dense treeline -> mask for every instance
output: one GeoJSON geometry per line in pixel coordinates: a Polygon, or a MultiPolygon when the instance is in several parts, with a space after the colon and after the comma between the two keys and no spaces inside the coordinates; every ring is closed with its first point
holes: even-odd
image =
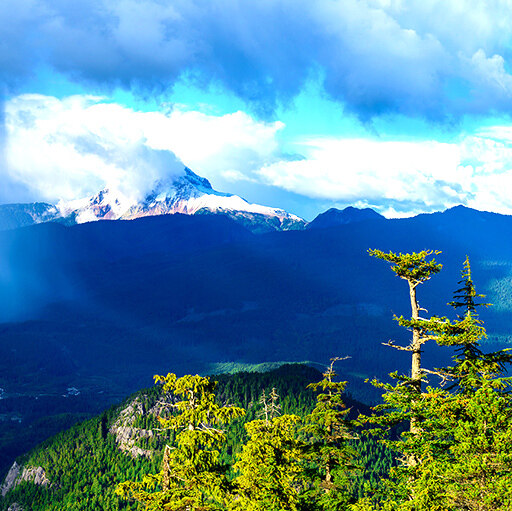
{"type": "Polygon", "coordinates": [[[424,317],[427,310],[419,305],[416,289],[441,270],[442,266],[433,259],[440,252],[428,251],[406,254],[369,250],[370,254],[389,263],[394,273],[408,284],[411,309],[411,318],[395,316],[396,323],[411,333],[410,345],[403,346],[388,340],[389,347],[411,353],[411,370],[409,374],[390,373],[393,383],[371,382],[382,390],[384,403],[375,409],[381,413],[358,416],[357,423],[368,428],[356,430],[343,401],[344,382],[336,382],[333,360],[320,381],[309,385],[316,393],[313,410],[301,416],[282,412],[275,389],[259,398],[260,416],[245,423],[246,439],[231,464],[226,464],[219,453],[226,440],[223,427],[246,413],[242,408],[218,405],[214,399],[215,383],[199,376],[178,378],[173,374],[157,377],[167,395],[166,404],[159,419],[161,427],[174,433],[174,444],[166,446],[160,471],[138,480],[124,481],[115,490],[124,498],[142,503],[146,510],[202,511],[206,510],[249,511],[375,510],[448,511],[512,509],[512,402],[511,383],[504,373],[512,358],[507,349],[485,354],[479,346],[487,334],[477,314],[477,306],[488,306],[475,291],[469,260],[465,261],[461,280],[450,305],[457,311],[455,319],[434,316],[424,317]],[[375,435],[396,454],[400,463],[388,470],[372,488],[371,482],[362,490],[357,484],[362,468],[354,446],[363,445],[359,440],[365,434],[375,435]],[[452,365],[427,371],[422,364],[423,345],[429,341],[456,351],[452,365]],[[424,387],[428,376],[437,377],[441,385],[424,387]],[[402,434],[392,437],[392,428],[402,427],[402,434]]]}
{"type": "MultiPolygon", "coordinates": [[[[118,418],[121,411],[138,398],[145,412],[134,417],[133,428],[148,429],[161,427],[154,415],[148,412],[161,397],[161,387],[157,386],[138,393],[126,400],[122,405],[110,408],[101,415],[77,425],[47,440],[19,460],[24,466],[43,466],[50,483],[49,487],[38,486],[30,482],[23,482],[9,492],[0,502],[0,509],[6,510],[14,501],[33,511],[70,509],[77,510],[97,510],[140,509],[137,504],[121,498],[115,494],[116,485],[127,480],[141,480],[145,474],[158,472],[161,464],[164,446],[173,441],[173,435],[163,433],[150,439],[141,439],[136,443],[143,448],[154,449],[152,458],[134,457],[120,450],[114,435],[109,430],[118,418]]],[[[246,415],[230,424],[226,431],[226,441],[220,452],[221,462],[230,465],[248,437],[243,424],[256,418],[260,407],[258,403],[264,390],[268,394],[274,387],[280,398],[281,413],[303,416],[313,409],[316,395],[306,386],[322,377],[317,370],[305,365],[292,364],[264,373],[243,372],[231,375],[225,374],[215,376],[211,379],[218,381],[217,400],[219,404],[235,404],[248,410],[246,415]]],[[[370,439],[357,446],[363,467],[358,484],[361,490],[364,484],[363,479],[376,481],[388,470],[393,459],[392,452],[370,439]]],[[[351,410],[352,418],[370,409],[346,396],[346,401],[351,410]]]]}

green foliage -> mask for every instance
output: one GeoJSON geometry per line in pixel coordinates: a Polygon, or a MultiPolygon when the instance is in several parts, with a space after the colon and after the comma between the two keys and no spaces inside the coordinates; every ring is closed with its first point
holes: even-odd
{"type": "Polygon", "coordinates": [[[398,276],[410,282],[415,286],[428,280],[432,275],[440,272],[443,266],[436,262],[435,259],[428,260],[429,256],[441,254],[441,251],[426,250],[416,253],[397,254],[393,252],[386,253],[377,249],[369,249],[368,252],[371,256],[390,262],[392,271],[398,276]]]}
{"type": "Polygon", "coordinates": [[[464,309],[453,322],[443,319],[442,326],[434,332],[439,344],[457,347],[453,365],[433,372],[452,384],[447,389],[430,387],[420,394],[410,391],[407,377],[394,374],[397,385],[374,383],[384,390],[385,404],[377,408],[386,414],[378,418],[368,419],[380,425],[380,431],[407,418],[416,418],[415,430],[404,432],[398,440],[383,440],[392,448],[401,453],[404,462],[390,471],[390,477],[382,481],[376,493],[361,499],[353,508],[359,510],[380,509],[385,510],[438,511],[489,510],[512,509],[511,475],[512,461],[512,398],[509,379],[503,375],[505,365],[511,361],[506,351],[486,354],[480,350],[479,341],[485,337],[485,330],[476,313],[476,298],[484,298],[477,294],[472,281],[469,262],[467,258],[464,264],[462,287],[456,291],[452,306],[464,309]]]}
{"type": "Polygon", "coordinates": [[[196,510],[209,510],[222,509],[226,496],[226,490],[229,485],[226,475],[227,469],[220,462],[220,446],[227,440],[222,426],[243,415],[245,410],[232,406],[221,406],[216,402],[214,391],[217,384],[206,377],[188,375],[178,379],[175,374],[170,373],[166,376],[155,376],[155,381],[162,384],[162,392],[166,397],[163,406],[167,416],[159,416],[162,429],[176,431],[175,446],[166,445],[161,469],[159,473],[145,476],[141,482],[127,481],[118,486],[116,493],[124,497],[130,497],[145,504],[147,510],[158,510],[162,509],[175,510],[187,509],[196,510]]]}
{"type": "MultiPolygon", "coordinates": [[[[82,423],[49,439],[18,461],[25,466],[42,466],[52,484],[48,487],[40,487],[31,482],[24,483],[7,493],[5,498],[0,498],[0,510],[6,511],[13,502],[18,502],[23,508],[38,511],[70,509],[84,511],[112,511],[122,509],[131,510],[140,509],[140,504],[118,497],[114,491],[117,485],[125,480],[141,481],[145,475],[158,473],[161,468],[165,445],[174,446],[175,431],[162,431],[151,438],[137,440],[139,445],[154,452],[151,457],[134,457],[120,450],[110,430],[119,416],[119,412],[135,400],[139,400],[143,411],[134,417],[132,428],[153,429],[157,434],[160,424],[150,411],[159,405],[161,386],[139,392],[120,405],[112,408],[100,416],[82,423]]],[[[310,367],[296,364],[287,365],[266,373],[240,373],[233,375],[220,375],[214,378],[219,382],[216,391],[218,404],[232,403],[245,407],[257,401],[263,389],[275,388],[282,397],[280,401],[283,413],[303,415],[311,411],[315,400],[313,393],[305,388],[308,382],[318,379],[321,373],[310,367]]],[[[229,424],[225,432],[226,442],[220,446],[220,464],[232,465],[234,456],[239,452],[247,438],[243,422],[256,419],[257,408],[249,407],[246,418],[242,417],[229,424]]],[[[373,465],[373,453],[369,454],[367,465],[369,471],[373,465]]]]}
{"type": "Polygon", "coordinates": [[[102,510],[137,509],[136,505],[123,501],[114,494],[113,490],[116,485],[128,477],[137,478],[142,477],[147,472],[156,470],[162,457],[157,455],[154,459],[135,459],[120,451],[113,436],[108,433],[104,438],[102,424],[103,419],[108,424],[114,421],[118,411],[114,407],[99,416],[81,423],[43,443],[20,462],[31,466],[40,466],[45,470],[47,478],[53,484],[49,487],[42,487],[29,482],[22,483],[0,500],[0,509],[7,510],[12,503],[17,502],[25,509],[36,511],[60,511],[66,509],[81,511],[102,510]]]}
{"type": "Polygon", "coordinates": [[[265,420],[259,419],[246,424],[246,428],[249,438],[243,447],[233,468],[238,474],[234,482],[235,494],[228,509],[254,511],[278,511],[283,509],[295,511],[299,508],[300,493],[303,488],[302,444],[297,438],[297,428],[301,421],[300,417],[293,415],[285,415],[265,420]]]}
{"type": "Polygon", "coordinates": [[[349,411],[346,407],[343,398],[346,382],[339,382],[335,381],[334,363],[341,358],[333,358],[322,378],[319,382],[308,385],[313,391],[318,392],[315,408],[305,419],[304,431],[309,435],[309,446],[307,459],[311,460],[316,468],[310,495],[321,509],[344,509],[353,496],[355,469],[354,463],[355,453],[350,441],[355,439],[351,422],[348,418],[349,411]]]}
{"type": "Polygon", "coordinates": [[[478,303],[474,300],[478,298],[482,299],[486,296],[477,293],[471,277],[471,268],[468,256],[463,264],[462,279],[459,283],[463,286],[454,292],[454,300],[449,303],[455,310],[462,309],[463,313],[457,315],[457,319],[450,323],[438,340],[438,344],[456,347],[456,354],[453,367],[439,370],[444,379],[452,382],[452,386],[464,393],[470,393],[479,388],[483,380],[501,375],[504,371],[506,366],[512,361],[512,356],[507,349],[485,354],[480,347],[481,341],[487,337],[486,331],[476,311],[476,307],[491,305],[483,302],[478,303]]]}
{"type": "Polygon", "coordinates": [[[411,376],[392,372],[393,383],[372,382],[383,394],[383,403],[375,408],[375,416],[362,415],[354,422],[354,410],[346,407],[345,382],[336,380],[333,360],[322,376],[310,368],[290,366],[265,374],[246,373],[218,376],[218,383],[207,377],[169,375],[156,377],[159,392],[150,390],[137,397],[143,415],[133,418],[132,426],[155,432],[139,442],[153,454],[148,459],[132,458],[120,451],[111,431],[120,411],[110,411],[63,434],[28,456],[29,464],[43,466],[53,486],[45,488],[24,481],[0,502],[0,510],[16,501],[37,511],[44,509],[136,509],[140,502],[147,510],[204,511],[376,511],[488,511],[512,509],[512,381],[504,373],[512,358],[507,350],[484,354],[480,344],[487,334],[476,312],[484,297],[476,293],[468,258],[464,263],[462,278],[450,304],[455,308],[456,318],[420,318],[415,289],[442,268],[431,256],[439,252],[427,251],[410,254],[397,254],[371,250],[370,254],[391,263],[394,273],[409,283],[412,318],[394,317],[398,324],[412,332],[411,346],[390,346],[413,353],[411,376]],[[420,366],[421,345],[430,340],[456,349],[452,364],[430,372],[420,366]],[[421,386],[427,375],[441,378],[440,385],[421,386]],[[147,412],[159,408],[158,418],[147,412]],[[111,489],[117,485],[117,496],[111,489]]]}

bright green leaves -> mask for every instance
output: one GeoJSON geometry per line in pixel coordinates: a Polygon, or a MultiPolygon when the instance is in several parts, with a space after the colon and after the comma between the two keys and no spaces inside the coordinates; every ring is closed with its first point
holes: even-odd
{"type": "Polygon", "coordinates": [[[411,374],[390,373],[394,383],[371,382],[383,391],[383,403],[374,409],[379,413],[371,417],[359,417],[359,422],[397,454],[402,463],[357,503],[353,503],[358,473],[352,445],[358,441],[342,398],[346,383],[336,381],[333,360],[320,381],[307,386],[317,394],[314,408],[304,417],[281,413],[277,392],[263,393],[259,402],[259,418],[245,424],[247,439],[229,467],[220,462],[220,450],[226,440],[224,426],[244,414],[243,409],[219,405],[215,397],[216,382],[196,375],[179,378],[172,374],[155,378],[162,386],[161,429],[174,431],[175,441],[166,447],[160,473],[144,477],[142,482],[125,482],[118,487],[118,494],[141,501],[149,510],[192,511],[344,511],[350,510],[421,511],[484,511],[512,509],[512,383],[504,375],[504,368],[512,359],[506,350],[485,354],[479,344],[487,335],[476,311],[484,296],[476,294],[468,258],[464,263],[460,285],[450,303],[459,313],[454,320],[438,317],[422,318],[416,296],[416,288],[442,269],[432,256],[440,253],[428,250],[407,254],[369,250],[371,255],[388,262],[396,275],[408,282],[412,317],[394,316],[398,324],[412,333],[409,346],[388,345],[412,354],[411,374]],[[455,348],[457,352],[450,367],[428,371],[421,366],[421,350],[427,340],[455,348]],[[441,376],[441,385],[424,388],[431,375],[441,376]]]}
{"type": "MultiPolygon", "coordinates": [[[[415,287],[419,276],[412,271],[408,263],[422,261],[418,254],[372,254],[395,264],[395,273],[409,281],[413,314],[411,319],[394,317],[400,325],[412,331],[419,345],[430,338],[441,345],[457,348],[453,365],[433,371],[420,370],[421,378],[428,372],[440,376],[443,383],[449,382],[446,388],[428,388],[421,393],[411,377],[392,373],[395,384],[373,383],[384,391],[384,404],[376,408],[381,414],[365,420],[380,426],[381,434],[388,428],[409,419],[414,426],[395,440],[386,440],[387,444],[401,454],[404,463],[392,471],[389,479],[383,482],[380,492],[370,498],[362,499],[354,509],[365,510],[371,509],[425,511],[499,510],[512,508],[512,402],[509,379],[502,376],[505,367],[512,359],[506,350],[485,354],[480,350],[480,342],[487,334],[475,311],[483,295],[478,295],[473,284],[469,259],[465,260],[460,284],[450,305],[464,311],[453,321],[443,318],[422,319],[415,312],[415,287]]],[[[421,281],[426,280],[430,270],[427,265],[421,281]]],[[[413,351],[415,341],[414,336],[411,346],[403,349],[413,351]]]]}
{"type": "Polygon", "coordinates": [[[349,443],[353,438],[342,397],[346,382],[336,382],[332,363],[339,359],[334,359],[321,380],[308,386],[317,393],[315,409],[304,418],[291,414],[280,415],[279,397],[275,389],[263,394],[258,404],[261,418],[245,424],[247,439],[231,466],[223,466],[220,462],[220,448],[225,440],[224,425],[244,414],[241,408],[220,406],[214,395],[216,384],[207,378],[188,375],[178,379],[174,374],[154,377],[161,386],[162,393],[159,423],[164,431],[171,430],[175,432],[175,442],[165,447],[160,473],[146,476],[141,482],[126,481],[118,486],[117,494],[142,502],[147,510],[194,511],[255,511],[346,510],[349,502],[353,500],[353,453],[349,443]]]}

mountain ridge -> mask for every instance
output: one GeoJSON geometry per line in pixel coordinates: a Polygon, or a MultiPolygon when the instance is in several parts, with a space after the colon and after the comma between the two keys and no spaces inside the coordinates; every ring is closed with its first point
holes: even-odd
{"type": "Polygon", "coordinates": [[[250,203],[239,196],[214,190],[209,181],[185,167],[183,174],[156,181],[152,190],[139,200],[120,191],[105,188],[90,197],[67,201],[61,201],[57,204],[39,203],[0,205],[0,230],[9,229],[53,221],[69,225],[85,223],[100,220],[133,220],[141,217],[180,213],[189,215],[202,214],[216,214],[226,216],[254,232],[260,233],[278,230],[303,229],[306,223],[303,219],[284,210],[250,203]]]}

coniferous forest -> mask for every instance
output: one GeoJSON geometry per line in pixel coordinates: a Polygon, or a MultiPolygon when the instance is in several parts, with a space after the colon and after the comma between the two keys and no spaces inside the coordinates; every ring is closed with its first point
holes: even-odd
{"type": "Polygon", "coordinates": [[[399,345],[391,340],[386,345],[411,356],[411,373],[391,372],[389,381],[368,381],[382,393],[382,403],[371,408],[351,399],[345,382],[337,379],[336,368],[350,362],[342,356],[332,358],[322,373],[305,365],[289,365],[264,373],[241,373],[208,377],[188,375],[155,376],[155,387],[135,394],[119,405],[52,438],[17,461],[26,471],[4,490],[0,509],[50,509],[243,510],[491,510],[512,509],[512,408],[509,377],[505,374],[512,357],[506,350],[487,353],[482,345],[487,333],[478,315],[479,308],[489,306],[475,288],[467,257],[452,299],[453,317],[430,316],[419,304],[420,289],[442,269],[433,250],[407,254],[370,250],[370,255],[384,261],[399,278],[407,282],[411,305],[411,317],[394,317],[396,322],[410,333],[410,345],[399,345]],[[423,368],[421,360],[422,347],[426,342],[448,347],[454,354],[450,365],[436,368],[423,368]],[[44,472],[42,480],[31,477],[30,470],[44,472]]]}

